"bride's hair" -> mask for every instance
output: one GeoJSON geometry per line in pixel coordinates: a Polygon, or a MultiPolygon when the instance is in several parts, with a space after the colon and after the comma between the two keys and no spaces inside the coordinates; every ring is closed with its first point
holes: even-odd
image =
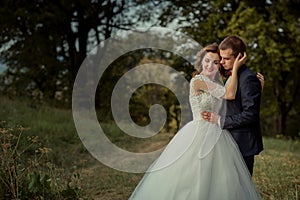
{"type": "MultiPolygon", "coordinates": [[[[205,55],[210,52],[213,53],[217,53],[221,59],[220,55],[219,48],[217,43],[213,43],[206,46],[202,49],[196,54],[196,60],[194,64],[195,71],[192,73],[192,77],[193,77],[201,73],[203,69],[202,65],[202,61],[205,55]]],[[[220,76],[218,72],[215,78],[215,79],[219,81],[220,80],[220,76]]],[[[219,72],[223,75],[222,71],[223,69],[222,65],[219,69],[219,72]]]]}

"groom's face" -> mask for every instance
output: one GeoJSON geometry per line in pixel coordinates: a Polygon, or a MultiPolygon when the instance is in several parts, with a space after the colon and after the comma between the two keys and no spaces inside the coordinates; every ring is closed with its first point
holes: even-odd
{"type": "Polygon", "coordinates": [[[226,71],[227,70],[231,70],[233,68],[234,60],[235,62],[235,57],[234,57],[232,49],[227,49],[225,50],[220,50],[221,62],[220,62],[226,71]]]}

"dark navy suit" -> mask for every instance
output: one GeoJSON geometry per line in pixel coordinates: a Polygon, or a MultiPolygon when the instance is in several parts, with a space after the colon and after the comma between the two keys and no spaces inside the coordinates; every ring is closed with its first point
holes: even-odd
{"type": "MultiPolygon", "coordinates": [[[[260,82],[254,73],[248,68],[244,65],[239,69],[238,74],[238,87],[235,99],[233,100],[226,100],[224,105],[226,116],[225,114],[221,115],[220,121],[222,129],[227,129],[231,134],[238,145],[240,150],[243,157],[250,157],[259,154],[263,149],[263,145],[261,132],[260,127],[260,108],[261,90],[262,90],[260,82]]],[[[251,169],[250,172],[252,174],[251,169]]]]}

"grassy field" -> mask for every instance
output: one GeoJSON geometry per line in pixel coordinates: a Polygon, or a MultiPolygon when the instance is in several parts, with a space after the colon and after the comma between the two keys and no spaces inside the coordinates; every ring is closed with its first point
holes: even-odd
{"type": "MultiPolygon", "coordinates": [[[[86,150],[82,144],[76,132],[73,121],[71,110],[57,109],[42,105],[33,106],[32,102],[25,100],[12,100],[0,95],[0,121],[5,121],[11,128],[20,125],[26,128],[21,137],[32,136],[38,136],[41,142],[46,146],[52,149],[47,158],[59,168],[63,168],[65,173],[73,174],[75,173],[80,175],[77,183],[84,192],[84,196],[88,199],[119,200],[127,199],[141,178],[143,174],[134,174],[118,171],[105,166],[92,157],[86,150]]],[[[256,158],[253,180],[264,199],[293,200],[299,200],[300,180],[300,144],[299,139],[295,141],[264,137],[265,150],[256,158]]],[[[130,137],[124,136],[118,128],[109,124],[103,125],[105,131],[111,140],[120,147],[132,150],[137,150],[142,149],[148,151],[165,145],[173,136],[169,134],[160,134],[146,141],[140,140],[134,140],[130,137]]]]}

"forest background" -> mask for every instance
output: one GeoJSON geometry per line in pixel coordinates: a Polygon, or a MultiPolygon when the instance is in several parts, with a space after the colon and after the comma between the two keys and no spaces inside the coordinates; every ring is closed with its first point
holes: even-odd
{"type": "MultiPolygon", "coordinates": [[[[261,126],[264,137],[279,138],[290,141],[297,141],[300,135],[299,117],[300,101],[299,89],[300,63],[300,12],[298,8],[300,2],[296,0],[256,1],[233,1],[218,0],[214,1],[188,0],[184,1],[154,0],[106,0],[102,1],[92,0],[62,0],[44,1],[46,0],[18,1],[4,0],[0,9],[0,50],[1,72],[0,83],[2,112],[1,119],[7,125],[1,125],[3,129],[20,125],[27,127],[31,127],[31,131],[25,130],[27,135],[39,135],[42,139],[46,134],[41,127],[34,129],[36,121],[21,120],[21,114],[17,111],[36,112],[45,109],[59,109],[70,113],[72,105],[72,89],[78,70],[89,52],[103,41],[122,31],[132,31],[154,27],[163,27],[182,32],[192,38],[203,46],[214,42],[218,43],[228,35],[235,34],[244,38],[248,46],[248,56],[247,65],[255,72],[261,72],[265,77],[265,86],[263,92],[261,106],[261,126]],[[10,103],[15,101],[24,103],[25,109],[9,107],[10,103]]],[[[113,62],[105,72],[99,82],[95,98],[97,113],[99,122],[103,124],[114,124],[111,108],[111,93],[116,83],[124,73],[138,65],[155,62],[167,65],[182,73],[190,81],[193,65],[176,54],[157,49],[147,48],[127,53],[113,62]]],[[[130,113],[133,120],[140,125],[147,125],[149,121],[148,110],[155,103],[159,103],[164,106],[167,112],[167,122],[164,128],[164,132],[175,134],[179,127],[180,121],[180,107],[175,95],[166,88],[155,84],[149,84],[138,89],[132,96],[130,103],[130,113]]],[[[67,124],[68,132],[77,135],[73,125],[67,124]]],[[[46,140],[47,145],[54,149],[56,141],[46,140]]],[[[46,127],[57,125],[48,120],[46,127]]],[[[64,166],[64,161],[54,162],[59,165],[64,166]]],[[[123,36],[132,39],[129,34],[123,36]]]]}

